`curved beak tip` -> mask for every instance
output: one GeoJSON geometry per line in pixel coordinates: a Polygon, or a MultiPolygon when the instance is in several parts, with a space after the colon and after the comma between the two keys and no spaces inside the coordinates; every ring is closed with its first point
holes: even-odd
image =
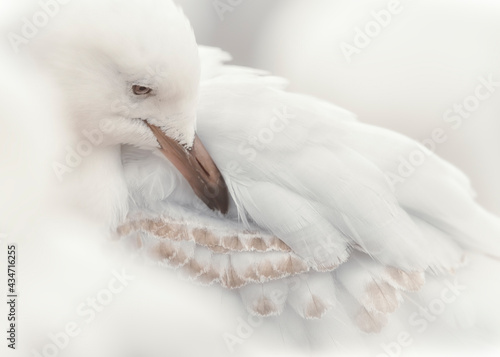
{"type": "Polygon", "coordinates": [[[223,214],[228,213],[229,203],[229,195],[227,186],[221,173],[200,140],[196,134],[191,149],[187,149],[177,141],[169,137],[159,128],[146,122],[157,139],[160,146],[160,150],[167,159],[175,166],[188,182],[196,195],[211,209],[215,211],[219,211],[223,214]]]}

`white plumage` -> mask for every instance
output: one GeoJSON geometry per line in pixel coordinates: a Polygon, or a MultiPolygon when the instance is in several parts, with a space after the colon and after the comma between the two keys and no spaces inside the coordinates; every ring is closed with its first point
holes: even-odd
{"type": "MultiPolygon", "coordinates": [[[[201,48],[202,57],[217,68],[203,68],[198,116],[198,132],[224,176],[234,201],[229,214],[223,218],[204,208],[175,175],[163,158],[152,155],[147,159],[125,152],[124,165],[137,209],[141,214],[157,201],[149,223],[159,219],[168,225],[169,219],[184,221],[193,228],[200,224],[214,232],[215,241],[208,242],[187,231],[174,238],[195,241],[201,256],[212,254],[212,265],[209,279],[199,271],[191,272],[190,262],[198,262],[196,252],[184,261],[192,277],[207,283],[217,282],[226,287],[236,288],[256,281],[245,271],[252,269],[261,281],[272,281],[288,275],[272,264],[284,259],[297,259],[298,263],[287,266],[291,275],[308,271],[314,276],[326,276],[347,290],[368,312],[385,313],[393,312],[403,300],[401,292],[419,290],[425,283],[424,273],[447,274],[462,266],[467,250],[498,255],[499,220],[475,204],[467,178],[455,168],[413,141],[393,132],[359,123],[351,114],[335,106],[306,97],[283,92],[282,81],[256,71],[223,65],[213,59],[228,59],[227,55],[217,50],[201,48]],[[397,172],[398,157],[416,150],[426,154],[426,163],[402,184],[391,184],[386,172],[397,172]],[[252,251],[257,250],[230,229],[225,233],[220,230],[235,225],[239,220],[241,230],[262,231],[267,260],[262,261],[260,252],[241,254],[239,250],[252,251]],[[272,140],[259,148],[249,143],[279,115],[284,118],[283,130],[274,132],[272,140]],[[265,238],[270,234],[279,237],[292,251],[277,254],[265,238]],[[153,171],[161,177],[155,191],[150,191],[152,175],[143,174],[153,171]],[[210,252],[201,246],[211,244],[223,250],[210,252]],[[259,273],[267,268],[272,270],[268,277],[259,273]],[[240,240],[231,247],[226,238],[240,240]],[[192,217],[194,211],[207,217],[192,217]],[[168,218],[154,217],[160,212],[168,218]]],[[[299,314],[309,318],[319,317],[334,306],[335,290],[325,282],[321,293],[295,292],[290,296],[290,304],[299,314]],[[307,304],[315,304],[318,309],[307,312],[307,304]]],[[[284,309],[280,304],[273,304],[264,287],[260,295],[247,286],[241,293],[248,309],[254,314],[275,315],[284,309]]],[[[151,233],[159,240],[148,239],[146,247],[153,249],[170,233],[143,224],[135,226],[134,233],[144,231],[151,233]]],[[[363,326],[363,328],[380,330],[382,326],[363,326]]],[[[290,293],[283,287],[284,296],[290,293]]],[[[169,253],[161,258],[169,260],[169,253]]],[[[184,266],[176,261],[175,267],[184,266]]]]}
{"type": "Polygon", "coordinates": [[[396,133],[361,123],[346,110],[310,97],[284,91],[285,81],[259,71],[225,64],[231,57],[218,49],[199,47],[199,63],[194,37],[185,17],[170,1],[75,2],[34,44],[29,53],[61,88],[64,112],[78,137],[101,129],[102,120],[113,123],[113,130],[102,132],[103,140],[75,171],[64,176],[68,191],[75,195],[75,201],[113,231],[150,262],[181,271],[183,277],[207,285],[216,284],[237,291],[249,314],[275,318],[284,335],[310,342],[313,347],[321,346],[324,338],[340,345],[374,338],[362,334],[399,329],[398,322],[389,323],[393,312],[417,305],[420,290],[425,296],[426,280],[452,279],[452,273],[463,268],[469,253],[481,260],[500,257],[500,220],[476,204],[469,181],[461,172],[414,141],[396,133]],[[196,132],[224,178],[230,197],[227,214],[211,211],[199,197],[211,194],[195,192],[174,164],[158,153],[159,144],[149,125],[159,127],[165,136],[190,150],[195,144],[196,132]],[[398,183],[387,174],[398,172],[399,158],[418,151],[425,162],[410,176],[398,183]],[[153,91],[145,98],[130,91],[136,85],[153,91]]]}

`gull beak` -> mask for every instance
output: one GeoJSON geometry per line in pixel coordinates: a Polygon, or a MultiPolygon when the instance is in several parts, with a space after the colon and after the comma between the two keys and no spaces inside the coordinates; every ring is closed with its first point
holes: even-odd
{"type": "Polygon", "coordinates": [[[160,146],[160,150],[167,159],[175,166],[188,182],[195,193],[209,208],[215,211],[219,211],[224,214],[228,211],[229,198],[227,186],[219,170],[206,150],[198,136],[196,135],[191,149],[187,149],[175,140],[170,138],[159,128],[146,122],[157,139],[160,146]]]}

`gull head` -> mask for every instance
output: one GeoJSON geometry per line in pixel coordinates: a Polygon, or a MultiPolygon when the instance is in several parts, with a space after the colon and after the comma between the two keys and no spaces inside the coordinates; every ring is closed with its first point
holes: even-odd
{"type": "Polygon", "coordinates": [[[77,134],[102,136],[102,147],[129,145],[148,150],[159,151],[166,156],[188,181],[196,194],[211,208],[226,213],[228,204],[227,188],[218,169],[196,134],[196,119],[200,70],[198,48],[192,27],[180,9],[171,0],[75,0],[67,5],[46,29],[34,48],[41,56],[60,86],[65,100],[65,109],[77,134]]]}

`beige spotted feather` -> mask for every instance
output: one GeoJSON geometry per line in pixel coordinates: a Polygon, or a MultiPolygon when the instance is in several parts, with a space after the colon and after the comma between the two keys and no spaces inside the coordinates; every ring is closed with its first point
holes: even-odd
{"type": "Polygon", "coordinates": [[[174,218],[164,215],[154,217],[141,213],[131,217],[116,230],[122,241],[133,247],[152,263],[178,270],[181,276],[202,285],[219,285],[224,288],[238,291],[245,306],[252,315],[268,317],[281,315],[287,306],[304,319],[319,319],[333,309],[338,308],[337,289],[341,289],[344,295],[348,295],[351,306],[347,309],[352,321],[362,332],[377,333],[387,324],[389,315],[397,310],[403,301],[404,293],[419,291],[425,283],[425,275],[423,271],[410,272],[382,264],[361,251],[358,246],[345,263],[319,271],[313,260],[298,255],[278,237],[258,229],[250,230],[231,222],[223,222],[210,216],[198,217],[190,214],[180,220],[178,214],[173,214],[174,218]]]}

